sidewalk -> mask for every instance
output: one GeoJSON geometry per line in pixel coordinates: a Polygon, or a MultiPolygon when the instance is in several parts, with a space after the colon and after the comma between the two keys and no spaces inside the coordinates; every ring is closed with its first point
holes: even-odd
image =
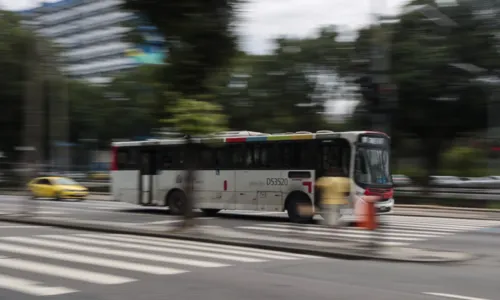
{"type": "Polygon", "coordinates": [[[180,230],[176,227],[155,225],[149,226],[132,226],[128,224],[118,225],[111,225],[106,222],[78,220],[73,220],[68,218],[48,217],[33,217],[14,215],[0,215],[0,221],[46,226],[52,226],[69,229],[145,236],[196,241],[202,242],[263,249],[334,258],[357,260],[365,259],[391,261],[427,263],[449,263],[466,261],[474,258],[474,256],[466,253],[447,251],[437,251],[405,247],[384,247],[376,251],[372,249],[365,243],[340,241],[336,242],[319,240],[305,234],[298,234],[294,236],[280,237],[255,234],[214,226],[199,226],[186,230],[180,230]]]}
{"type": "MultiPolygon", "coordinates": [[[[408,216],[419,216],[432,217],[447,218],[470,219],[496,220],[500,220],[500,209],[482,209],[474,208],[450,207],[431,205],[400,205],[396,204],[393,214],[395,215],[408,216]]],[[[91,193],[86,200],[99,201],[118,201],[109,194],[91,193]]],[[[19,191],[0,191],[0,202],[2,195],[19,196],[23,195],[23,192],[19,191]]]]}

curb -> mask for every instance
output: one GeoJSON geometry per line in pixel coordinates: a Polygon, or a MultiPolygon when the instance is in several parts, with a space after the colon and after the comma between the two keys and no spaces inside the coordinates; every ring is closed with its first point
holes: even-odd
{"type": "Polygon", "coordinates": [[[444,206],[434,205],[419,205],[403,204],[397,205],[396,203],[395,208],[407,208],[411,209],[415,208],[418,209],[436,211],[434,210],[455,211],[480,212],[500,213],[500,209],[490,209],[459,207],[444,206]]]}
{"type": "Polygon", "coordinates": [[[427,217],[432,218],[453,219],[474,220],[500,221],[500,215],[491,217],[489,216],[483,216],[481,217],[477,216],[457,215],[451,215],[447,216],[443,215],[432,215],[432,212],[429,212],[429,215],[426,214],[421,212],[416,212],[415,214],[407,213],[401,213],[395,212],[390,215],[412,217],[427,217]]]}
{"type": "Polygon", "coordinates": [[[465,259],[441,259],[437,260],[423,259],[404,259],[371,254],[358,250],[354,250],[345,249],[333,251],[326,251],[303,248],[261,244],[253,242],[234,241],[229,239],[219,238],[196,237],[183,234],[182,230],[171,232],[154,232],[146,230],[123,228],[112,226],[107,226],[87,224],[81,224],[52,220],[35,220],[28,217],[13,217],[12,216],[0,216],[0,222],[6,222],[35,225],[50,226],[67,229],[91,231],[116,234],[125,234],[152,237],[173,239],[224,245],[244,247],[265,250],[285,252],[297,254],[348,260],[369,260],[399,262],[434,264],[447,264],[464,262],[476,258],[472,255],[468,255],[469,257],[465,259]]]}

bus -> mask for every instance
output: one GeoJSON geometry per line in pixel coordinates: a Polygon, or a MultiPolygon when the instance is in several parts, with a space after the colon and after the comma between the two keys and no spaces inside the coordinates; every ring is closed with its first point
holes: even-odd
{"type": "Polygon", "coordinates": [[[116,142],[112,143],[111,193],[116,200],[145,206],[167,206],[171,214],[182,214],[186,197],[184,189],[186,176],[186,159],[190,159],[196,170],[192,188],[194,199],[194,207],[209,215],[214,215],[223,210],[241,210],[267,212],[287,212],[290,221],[299,223],[309,221],[310,217],[301,216],[297,207],[304,205],[316,214],[321,213],[318,192],[315,187],[315,181],[331,168],[341,169],[351,180],[351,189],[346,206],[342,209],[343,219],[356,221],[357,211],[363,195],[380,197],[375,205],[379,214],[391,213],[394,205],[392,177],[390,171],[390,137],[384,133],[365,131],[339,132],[323,131],[270,134],[248,131],[219,133],[192,139],[188,158],[186,139],[174,138],[140,141],[116,142]]]}

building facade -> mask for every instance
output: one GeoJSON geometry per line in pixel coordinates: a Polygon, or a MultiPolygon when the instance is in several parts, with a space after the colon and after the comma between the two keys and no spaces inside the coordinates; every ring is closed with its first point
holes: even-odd
{"type": "Polygon", "coordinates": [[[63,68],[68,76],[74,78],[84,79],[94,83],[108,83],[113,75],[133,68],[141,64],[162,63],[164,58],[164,39],[158,35],[153,27],[143,26],[138,28],[143,34],[145,45],[134,45],[125,41],[124,37],[131,30],[126,24],[138,17],[129,12],[121,9],[122,0],[62,0],[56,2],[44,3],[33,9],[20,12],[24,17],[35,23],[41,35],[47,37],[61,47],[63,68]]]}

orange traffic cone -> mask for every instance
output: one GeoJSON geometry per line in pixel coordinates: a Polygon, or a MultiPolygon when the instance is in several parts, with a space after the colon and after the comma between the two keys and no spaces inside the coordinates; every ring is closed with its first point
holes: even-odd
{"type": "Polygon", "coordinates": [[[361,207],[360,218],[358,222],[358,227],[363,228],[369,230],[375,230],[377,225],[376,222],[376,216],[375,201],[377,201],[379,197],[377,196],[364,196],[360,202],[361,207]]]}

